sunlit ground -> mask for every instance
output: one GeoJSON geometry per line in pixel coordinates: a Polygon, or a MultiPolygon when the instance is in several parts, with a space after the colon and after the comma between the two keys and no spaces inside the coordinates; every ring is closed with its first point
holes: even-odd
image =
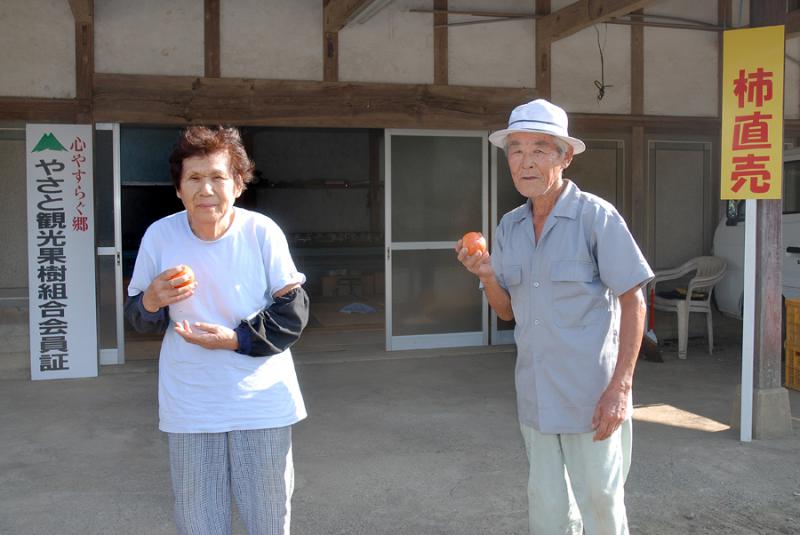
{"type": "Polygon", "coordinates": [[[666,404],[651,404],[653,405],[638,406],[634,408],[633,420],[708,432],[716,432],[728,430],[730,426],[703,416],[666,404]]]}

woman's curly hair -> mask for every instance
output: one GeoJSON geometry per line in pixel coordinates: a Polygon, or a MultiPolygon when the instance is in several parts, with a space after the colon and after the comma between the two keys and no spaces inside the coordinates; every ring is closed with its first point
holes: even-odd
{"type": "Polygon", "coordinates": [[[243,145],[240,133],[236,128],[219,126],[215,128],[210,128],[203,126],[190,126],[182,131],[174,147],[169,159],[171,178],[176,189],[179,191],[184,159],[192,157],[207,156],[222,151],[227,153],[230,158],[230,171],[238,187],[244,190],[247,184],[253,180],[254,163],[250,160],[243,145]]]}

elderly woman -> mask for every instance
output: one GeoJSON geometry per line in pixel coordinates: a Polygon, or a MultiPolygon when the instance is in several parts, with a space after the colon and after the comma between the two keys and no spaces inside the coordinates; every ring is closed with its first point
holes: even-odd
{"type": "Polygon", "coordinates": [[[233,206],[251,178],[254,165],[248,158],[237,130],[229,128],[190,127],[182,133],[170,157],[171,177],[185,210],[154,222],[143,237],[128,292],[125,315],[137,330],[145,332],[166,332],[161,347],[159,369],[159,428],[168,434],[170,460],[178,533],[187,534],[230,533],[232,491],[249,534],[288,534],[293,480],[291,426],[307,416],[289,348],[298,338],[308,319],[308,299],[301,285],[306,278],[296,270],[282,230],[266,216],[233,206]]]}

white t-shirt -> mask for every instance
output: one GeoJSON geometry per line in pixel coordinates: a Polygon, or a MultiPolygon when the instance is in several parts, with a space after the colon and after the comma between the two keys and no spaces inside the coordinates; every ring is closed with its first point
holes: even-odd
{"type": "MultiPolygon", "coordinates": [[[[192,297],[169,307],[170,320],[213,323],[234,329],[244,319],[249,319],[273,302],[272,294],[289,284],[305,282],[305,276],[298,272],[290,255],[286,238],[276,223],[264,215],[236,207],[233,223],[222,237],[213,241],[203,241],[191,231],[185,210],[159,220],[148,228],[142,240],[128,292],[131,297],[142,293],[156,276],[168,268],[183,264],[193,268],[198,285],[192,297]]],[[[187,342],[170,327],[163,338],[159,366],[159,430],[178,433],[221,432],[240,430],[282,427],[296,423],[307,415],[297,380],[290,350],[270,357],[253,357],[222,349],[209,350],[187,342]]]]}

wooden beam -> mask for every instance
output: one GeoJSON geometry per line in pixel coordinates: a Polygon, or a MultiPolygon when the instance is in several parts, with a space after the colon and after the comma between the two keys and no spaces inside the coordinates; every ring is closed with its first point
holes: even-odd
{"type": "MultiPolygon", "coordinates": [[[[100,122],[120,122],[161,124],[227,123],[245,125],[324,127],[493,129],[506,127],[509,112],[517,105],[540,96],[536,90],[525,88],[508,88],[398,84],[236,79],[224,78],[215,79],[180,76],[129,75],[97,73],[95,77],[94,99],[96,120],[100,122]]],[[[570,114],[571,128],[584,131],[599,130],[629,131],[633,126],[643,126],[649,130],[719,134],[721,121],[716,117],[585,114],[570,114]]],[[[800,127],[800,121],[787,121],[787,126],[800,127]]]]}
{"type": "Polygon", "coordinates": [[[454,86],[239,79],[109,74],[97,73],[95,77],[94,100],[95,121],[161,124],[229,123],[244,125],[323,127],[497,129],[505,126],[510,112],[517,104],[536,98],[536,91],[528,88],[497,88],[454,86]]]}
{"type": "MultiPolygon", "coordinates": [[[[782,199],[773,200],[758,199],[756,203],[755,297],[754,310],[755,331],[753,372],[755,399],[758,400],[759,390],[782,389],[782,258],[782,199]]],[[[786,0],[750,0],[751,27],[759,27],[786,23],[786,0]]],[[[753,420],[753,437],[757,439],[767,434],[763,430],[770,427],[764,414],[754,411],[753,420]]],[[[791,421],[787,418],[788,428],[777,434],[791,434],[791,421]]],[[[771,403],[767,401],[777,413],[779,408],[777,400],[771,403]]],[[[789,413],[789,407],[785,406],[785,410],[789,413]]],[[[788,406],[788,394],[785,401],[788,406]]]]}
{"type": "MultiPolygon", "coordinates": [[[[717,20],[717,24],[724,28],[732,28],[732,13],[730,1],[718,1],[717,20]]],[[[723,85],[723,72],[724,60],[723,56],[724,44],[724,32],[719,32],[717,39],[718,46],[717,53],[718,63],[717,92],[721,94],[723,85]]],[[[720,118],[722,115],[722,98],[718,99],[717,114],[720,118]]]]}
{"type": "Polygon", "coordinates": [[[580,132],[585,131],[604,131],[629,132],[632,127],[645,127],[647,131],[672,132],[689,135],[694,134],[719,135],[721,126],[719,118],[711,117],[662,116],[654,115],[625,115],[603,114],[569,113],[570,131],[580,132]]]}
{"type": "Polygon", "coordinates": [[[704,25],[681,23],[659,22],[652,22],[644,20],[630,20],[626,18],[616,18],[608,20],[602,22],[605,24],[621,25],[676,29],[686,29],[696,31],[716,32],[717,33],[721,32],[725,29],[712,25],[704,25]]]}
{"type": "MultiPolygon", "coordinates": [[[[631,26],[630,46],[631,58],[631,113],[639,115],[644,114],[644,71],[645,67],[644,56],[644,28],[640,25],[631,26]]],[[[641,15],[641,9],[635,13],[641,15]]]]}
{"type": "MultiPolygon", "coordinates": [[[[646,155],[645,130],[643,126],[638,125],[631,128],[631,137],[630,160],[631,169],[630,178],[630,202],[628,215],[631,226],[632,233],[642,250],[648,251],[647,214],[647,173],[645,167],[646,155]]],[[[644,115],[644,27],[640,25],[635,25],[630,27],[631,95],[631,114],[644,115]]],[[[642,10],[636,10],[633,15],[642,15],[642,10]]],[[[633,21],[642,19],[634,16],[633,21]]]]}
{"type": "Polygon", "coordinates": [[[449,76],[448,67],[448,29],[446,25],[448,22],[448,16],[447,12],[448,4],[448,0],[434,0],[434,9],[437,10],[434,14],[434,84],[441,85],[447,85],[449,76]]]}
{"type": "Polygon", "coordinates": [[[631,205],[629,217],[631,222],[631,229],[634,237],[643,251],[648,251],[647,219],[648,215],[647,204],[647,185],[646,181],[647,173],[645,168],[646,154],[645,131],[642,126],[634,126],[631,131],[632,135],[631,142],[631,205]]]}
{"type": "Polygon", "coordinates": [[[323,32],[323,80],[327,82],[334,82],[338,81],[338,32],[323,32]]]}
{"type": "Polygon", "coordinates": [[[540,16],[535,21],[535,81],[537,91],[541,97],[549,100],[551,97],[551,50],[552,38],[551,34],[552,22],[547,22],[545,16],[550,13],[550,0],[536,0],[536,10],[535,15],[540,16]]]}
{"type": "Polygon", "coordinates": [[[750,27],[759,27],[769,25],[784,25],[788,22],[787,17],[787,0],[749,0],[750,10],[750,27]]]}
{"type": "Polygon", "coordinates": [[[536,70],[536,89],[542,98],[550,100],[551,96],[551,42],[550,37],[545,28],[540,28],[537,23],[536,36],[535,35],[536,56],[535,66],[536,70]]]}
{"type": "MultiPolygon", "coordinates": [[[[755,297],[752,310],[754,335],[752,374],[749,378],[743,374],[741,386],[734,404],[734,410],[737,415],[743,407],[743,400],[753,398],[748,408],[752,413],[752,435],[742,432],[742,440],[775,438],[792,435],[791,409],[788,392],[782,385],[782,275],[781,264],[783,255],[782,244],[782,202],[779,198],[775,200],[759,199],[755,201],[755,210],[750,206],[747,214],[748,222],[755,218],[755,273],[751,273],[755,286],[755,297]],[[744,388],[753,379],[752,392],[744,388]]],[[[787,0],[750,0],[750,23],[752,28],[786,24],[787,0]]],[[[738,426],[744,422],[734,415],[734,423],[738,426]]],[[[781,143],[781,137],[775,142],[781,143]]]]}
{"type": "Polygon", "coordinates": [[[338,32],[345,26],[352,15],[363,6],[372,2],[375,0],[323,0],[323,28],[325,32],[338,32]]]}
{"type": "Polygon", "coordinates": [[[800,9],[789,11],[786,18],[786,25],[785,34],[787,39],[796,37],[800,36],[800,9]]]}
{"type": "MultiPolygon", "coordinates": [[[[75,22],[75,64],[76,98],[81,99],[91,99],[92,94],[94,67],[94,37],[93,14],[93,0],[70,0],[70,6],[75,22]]],[[[89,115],[76,118],[79,123],[92,122],[89,115]]]]}
{"type": "MultiPolygon", "coordinates": [[[[790,38],[800,37],[800,0],[790,0],[790,11],[787,13],[785,27],[785,35],[786,39],[792,39],[790,38]]],[[[792,121],[784,120],[784,130],[787,134],[790,128],[786,124],[792,121]]],[[[796,95],[799,89],[796,85],[794,91],[796,95]]]]}
{"type": "MultiPolygon", "coordinates": [[[[731,2],[726,0],[719,0],[717,7],[717,25],[723,28],[732,28],[732,15],[731,2]]],[[[723,55],[724,47],[724,31],[717,34],[717,65],[718,69],[717,78],[717,93],[721,95],[723,86],[723,75],[724,59],[723,55]]],[[[714,220],[718,220],[724,213],[720,213],[720,203],[715,203],[713,216],[714,220]]],[[[722,104],[722,98],[717,98],[717,116],[721,118],[723,113],[722,104]]],[[[715,188],[720,183],[718,179],[714,181],[715,188]]],[[[717,171],[717,175],[721,174],[717,171]]]]}
{"type": "Polygon", "coordinates": [[[204,0],[204,71],[206,77],[220,77],[221,73],[220,50],[221,52],[220,31],[220,0],[204,0]]]}
{"type": "Polygon", "coordinates": [[[550,14],[542,20],[551,30],[551,36],[553,41],[565,38],[584,29],[616,17],[620,17],[644,8],[657,0],[578,0],[578,1],[550,14]]]}
{"type": "MultiPolygon", "coordinates": [[[[538,97],[537,91],[525,88],[501,88],[365,83],[335,83],[274,80],[208,79],[191,77],[105,74],[95,74],[94,100],[0,97],[0,120],[72,122],[81,114],[94,112],[97,122],[129,122],[135,124],[175,124],[220,123],[273,126],[395,128],[404,127],[422,127],[460,129],[497,129],[505,127],[509,112],[518,104],[538,97]]],[[[637,125],[655,131],[719,135],[721,121],[714,117],[662,116],[571,113],[570,127],[577,132],[598,131],[628,132],[637,125]]],[[[784,120],[786,136],[800,137],[800,119],[784,120]]]]}
{"type": "MultiPolygon", "coordinates": [[[[112,74],[96,73],[93,101],[73,99],[0,98],[0,120],[17,120],[71,122],[79,115],[93,112],[97,122],[126,122],[134,124],[169,124],[226,123],[244,125],[320,127],[488,129],[505,128],[509,112],[518,104],[538,97],[537,91],[526,88],[501,88],[371,83],[332,83],[309,81],[265,80],[112,74]]],[[[570,117],[571,128],[576,131],[602,131],[628,132],[636,125],[655,131],[719,135],[721,121],[714,117],[658,116],[572,113],[570,117]]],[[[800,136],[800,120],[785,120],[784,125],[787,135],[800,136]]]]}
{"type": "Polygon", "coordinates": [[[75,22],[91,22],[93,19],[93,0],[69,0],[70,7],[74,18],[75,22]]]}
{"type": "MultiPolygon", "coordinates": [[[[411,8],[408,13],[445,13],[451,15],[468,15],[481,18],[477,20],[471,20],[448,23],[449,27],[485,24],[524,20],[531,20],[539,18],[537,15],[517,12],[480,11],[468,10],[446,10],[411,8]]],[[[647,18],[639,17],[629,14],[626,18],[620,17],[603,20],[604,24],[626,25],[631,26],[635,25],[660,28],[688,29],[698,31],[720,32],[727,28],[703,22],[684,18],[673,19],[684,22],[661,22],[646,20],[657,16],[651,14],[647,18]]],[[[664,17],[664,20],[670,20],[672,17],[664,17]]]]}
{"type": "Polygon", "coordinates": [[[93,22],[75,22],[75,65],[76,87],[76,97],[80,99],[90,99],[93,85],[94,65],[94,33],[93,22]]]}
{"type": "Polygon", "coordinates": [[[323,80],[327,82],[338,82],[338,33],[345,25],[354,12],[374,0],[323,0],[323,26],[322,30],[323,40],[323,80]]]}
{"type": "Polygon", "coordinates": [[[0,120],[7,121],[42,122],[67,123],[80,123],[85,122],[84,118],[91,117],[92,106],[90,100],[80,99],[53,99],[9,97],[0,97],[0,120]]]}
{"type": "Polygon", "coordinates": [[[383,132],[378,129],[370,129],[368,137],[369,141],[369,179],[368,202],[370,216],[370,232],[378,233],[382,230],[381,212],[382,200],[380,180],[380,155],[381,145],[383,141],[383,132]]]}

